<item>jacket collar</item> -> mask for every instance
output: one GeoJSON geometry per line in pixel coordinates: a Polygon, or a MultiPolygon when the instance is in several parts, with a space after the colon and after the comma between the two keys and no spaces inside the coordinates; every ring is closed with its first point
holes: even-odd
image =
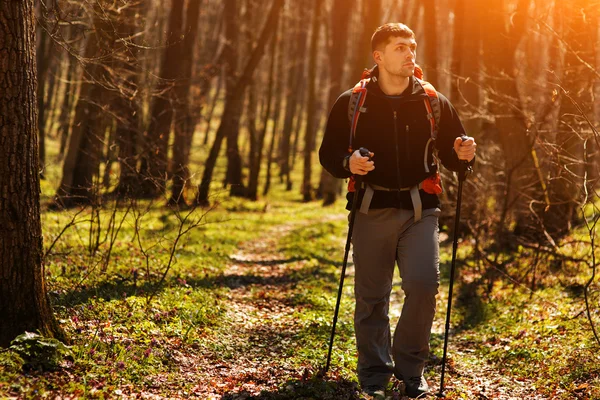
{"type": "MultiPolygon", "coordinates": [[[[426,93],[423,87],[416,77],[412,76],[411,75],[409,84],[406,90],[402,94],[402,96],[411,97],[421,97],[426,94],[426,93]]],[[[370,76],[371,80],[368,85],[368,90],[373,93],[381,97],[388,97],[381,89],[378,82],[379,76],[379,69],[377,65],[371,69],[370,76]]]]}

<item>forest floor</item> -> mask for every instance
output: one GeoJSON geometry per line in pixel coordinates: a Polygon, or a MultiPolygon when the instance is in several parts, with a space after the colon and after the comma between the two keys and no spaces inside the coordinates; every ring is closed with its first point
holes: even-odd
{"type": "MultiPolygon", "coordinates": [[[[0,351],[0,398],[183,399],[363,399],[356,382],[356,352],[353,328],[353,264],[349,263],[340,310],[330,371],[322,378],[318,373],[325,364],[347,232],[347,214],[343,198],[328,208],[317,202],[301,203],[299,194],[275,183],[269,195],[256,202],[233,198],[213,187],[212,208],[180,210],[165,206],[165,199],[146,201],[106,200],[102,207],[54,211],[47,208],[61,179],[57,143],[50,142],[46,179],[41,182],[46,284],[56,317],[69,339],[69,349],[44,338],[30,338],[0,351]]],[[[445,386],[448,399],[600,399],[600,352],[587,317],[583,290],[593,272],[583,263],[557,263],[522,249],[517,255],[497,252],[491,262],[478,257],[471,238],[460,241],[445,386]]],[[[426,375],[434,393],[439,385],[452,243],[441,220],[440,290],[426,375]]],[[[575,230],[565,246],[574,257],[590,251],[584,234],[575,230]]],[[[390,312],[392,322],[399,317],[403,299],[400,280],[396,274],[390,312]]],[[[595,281],[588,291],[592,320],[600,321],[599,286],[595,281]]],[[[402,398],[402,386],[394,380],[389,387],[390,399],[402,398]]],[[[225,163],[219,163],[215,183],[225,172],[225,163]]],[[[449,205],[443,215],[452,215],[449,205]]]]}
{"type": "MultiPolygon", "coordinates": [[[[71,339],[71,350],[50,369],[14,350],[0,352],[0,398],[86,398],[315,399],[362,399],[355,376],[356,356],[352,322],[353,265],[349,263],[330,371],[324,378],[317,374],[325,363],[348,222],[341,201],[331,208],[289,200],[253,203],[229,199],[207,212],[194,210],[187,221],[190,232],[176,241],[183,215],[163,207],[137,206],[141,211],[105,208],[94,229],[92,211],[44,212],[46,247],[58,239],[46,259],[48,285],[57,318],[71,339]],[[101,240],[96,252],[90,250],[94,235],[110,233],[110,221],[124,221],[114,240],[101,240]],[[60,236],[61,230],[73,219],[82,218],[60,236]]],[[[461,260],[469,258],[471,244],[464,240],[459,249],[459,265],[445,385],[448,399],[600,399],[600,356],[586,320],[580,282],[585,280],[579,271],[559,277],[539,270],[535,289],[509,278],[497,279],[490,292],[478,280],[477,268],[461,260]]],[[[439,386],[448,283],[450,244],[446,234],[442,232],[441,284],[426,376],[434,393],[439,386]]],[[[393,322],[400,314],[403,295],[396,275],[390,314],[393,322]]],[[[389,399],[402,399],[402,386],[395,380],[389,386],[389,399]]]]}

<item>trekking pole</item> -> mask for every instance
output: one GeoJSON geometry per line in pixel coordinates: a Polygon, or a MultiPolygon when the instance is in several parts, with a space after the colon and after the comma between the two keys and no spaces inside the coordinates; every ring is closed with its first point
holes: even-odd
{"type": "Polygon", "coordinates": [[[462,193],[463,183],[466,179],[467,173],[471,170],[466,161],[461,161],[458,173],[458,189],[456,210],[454,230],[453,245],[451,266],[449,290],[445,328],[444,343],[440,389],[437,395],[438,398],[446,397],[444,391],[444,386],[445,368],[447,356],[447,349],[450,324],[451,309],[454,278],[455,273],[456,257],[458,241],[458,237],[460,214],[462,199],[462,193]]]}
{"type": "MultiPolygon", "coordinates": [[[[321,372],[321,376],[327,373],[330,365],[331,358],[336,326],[340,305],[347,263],[350,247],[354,223],[358,200],[358,193],[360,189],[360,183],[362,180],[360,176],[356,175],[355,178],[355,188],[352,206],[350,214],[348,231],[343,262],[338,291],[336,304],[329,343],[329,346],[326,364],[324,368],[321,372]]],[[[370,153],[366,148],[361,147],[359,151],[362,157],[369,157],[370,153]]]]}

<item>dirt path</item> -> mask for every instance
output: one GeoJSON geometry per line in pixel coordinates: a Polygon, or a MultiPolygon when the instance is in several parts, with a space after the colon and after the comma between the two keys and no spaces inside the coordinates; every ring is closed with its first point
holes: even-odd
{"type": "MultiPolygon", "coordinates": [[[[231,256],[231,261],[223,277],[223,284],[231,288],[226,301],[226,319],[228,328],[206,333],[206,339],[214,345],[199,349],[199,358],[192,363],[193,369],[182,368],[182,374],[192,376],[198,383],[192,394],[204,399],[291,398],[290,387],[285,388],[285,382],[292,380],[300,382],[308,381],[312,372],[308,368],[298,369],[286,363],[285,350],[291,343],[296,332],[300,329],[293,314],[299,310],[289,303],[289,295],[296,283],[290,276],[291,272],[302,269],[305,261],[291,260],[276,252],[278,239],[296,227],[288,225],[277,228],[266,236],[242,245],[237,253],[231,256]]],[[[453,336],[449,348],[450,360],[447,370],[446,389],[453,389],[470,399],[542,399],[546,398],[536,393],[528,382],[516,380],[502,374],[496,369],[474,355],[473,345],[453,336]]],[[[338,379],[336,376],[327,378],[336,382],[339,395],[326,398],[353,399],[360,398],[354,383],[338,379]]],[[[393,296],[390,314],[393,321],[400,313],[402,298],[400,287],[396,285],[397,290],[393,296]]],[[[447,288],[442,287],[438,304],[445,306],[447,288]]],[[[433,332],[443,334],[443,321],[436,320],[433,332]]],[[[352,282],[353,269],[351,264],[348,270],[348,285],[352,282]]],[[[430,381],[433,390],[437,392],[439,381],[430,381]]],[[[396,394],[391,399],[409,399],[396,394]]],[[[436,378],[439,379],[440,366],[436,366],[436,378]]],[[[448,398],[464,398],[457,395],[448,398]]]]}
{"type": "Polygon", "coordinates": [[[289,304],[289,293],[295,283],[290,277],[290,273],[303,267],[304,262],[289,260],[283,255],[276,252],[277,240],[295,227],[290,225],[277,228],[265,237],[243,244],[237,253],[230,256],[231,262],[223,277],[223,281],[230,289],[226,306],[226,324],[231,328],[217,340],[233,345],[227,358],[232,358],[236,361],[225,361],[217,354],[204,351],[205,364],[199,369],[198,381],[201,382],[194,393],[208,399],[234,398],[246,398],[260,395],[261,391],[276,393],[283,382],[290,379],[302,379],[303,372],[294,369],[285,364],[284,348],[289,345],[297,327],[292,314],[297,310],[289,304]]]}

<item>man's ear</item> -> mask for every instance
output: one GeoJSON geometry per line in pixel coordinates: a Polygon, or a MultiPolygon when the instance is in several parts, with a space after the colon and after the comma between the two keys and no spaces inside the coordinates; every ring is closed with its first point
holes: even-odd
{"type": "Polygon", "coordinates": [[[377,50],[376,49],[373,53],[373,58],[376,64],[379,64],[381,61],[381,51],[377,50]]]}

